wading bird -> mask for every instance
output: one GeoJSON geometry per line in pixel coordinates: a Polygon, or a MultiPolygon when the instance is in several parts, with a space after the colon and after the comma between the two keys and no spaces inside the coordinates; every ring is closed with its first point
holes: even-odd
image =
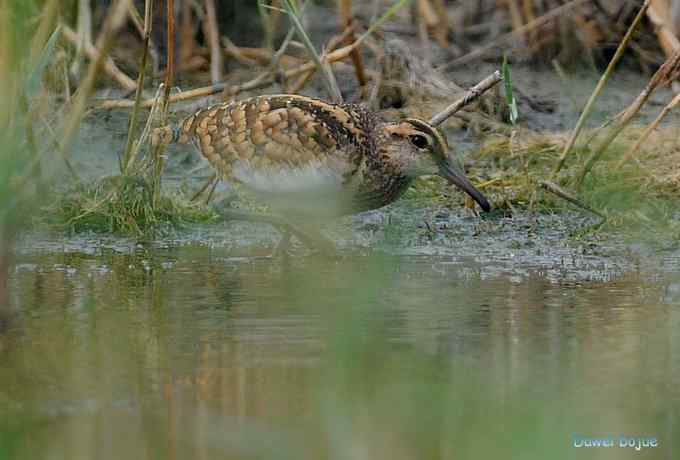
{"type": "Polygon", "coordinates": [[[414,179],[423,175],[439,175],[469,194],[486,212],[491,208],[488,201],[449,159],[446,139],[436,127],[425,121],[413,118],[385,122],[374,112],[356,104],[332,104],[317,99],[295,95],[272,95],[255,97],[240,101],[218,104],[198,111],[175,128],[165,127],[155,130],[152,143],[193,142],[222,179],[239,183],[269,205],[276,216],[268,216],[240,213],[235,217],[244,220],[266,221],[278,226],[286,226],[306,243],[320,244],[320,234],[314,230],[320,220],[382,207],[396,200],[409,186],[414,179]]]}

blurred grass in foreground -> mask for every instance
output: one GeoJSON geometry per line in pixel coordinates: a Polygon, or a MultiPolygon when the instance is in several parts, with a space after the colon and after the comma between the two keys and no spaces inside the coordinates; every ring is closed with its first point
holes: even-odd
{"type": "MultiPolygon", "coordinates": [[[[587,283],[580,289],[548,283],[543,278],[520,282],[503,279],[435,274],[430,257],[410,266],[403,259],[380,255],[349,257],[332,265],[312,257],[286,263],[229,261],[223,253],[199,247],[98,254],[48,254],[27,260],[39,266],[14,276],[14,288],[22,291],[18,320],[3,340],[0,376],[0,458],[87,458],[374,459],[492,459],[506,456],[533,459],[583,458],[584,451],[570,448],[571,435],[657,435],[667,452],[680,447],[672,437],[673,421],[665,417],[677,408],[678,393],[667,384],[677,380],[678,316],[661,304],[666,288],[633,278],[615,283],[587,283]],[[644,330],[656,333],[640,343],[644,330]],[[609,308],[630,303],[637,308],[609,308]]],[[[589,458],[636,458],[637,451],[588,451],[589,458]]]]}

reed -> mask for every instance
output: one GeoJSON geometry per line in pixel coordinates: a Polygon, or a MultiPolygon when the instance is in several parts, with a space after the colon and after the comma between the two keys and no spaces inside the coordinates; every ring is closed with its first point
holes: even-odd
{"type": "Polygon", "coordinates": [[[634,20],[629,27],[624,37],[619,44],[615,54],[612,58],[587,102],[567,143],[559,159],[554,168],[553,177],[561,170],[578,137],[593,109],[597,98],[600,94],[613,72],[616,65],[623,55],[624,51],[645,14],[646,10],[650,4],[650,0],[646,0],[634,20]]]}
{"type": "Polygon", "coordinates": [[[125,150],[120,163],[120,171],[123,175],[127,174],[130,163],[131,154],[135,145],[135,138],[137,131],[137,126],[143,94],[147,64],[149,53],[149,46],[151,35],[151,29],[153,18],[153,0],[145,0],[143,37],[143,50],[140,63],[133,109],[130,115],[127,140],[125,150]]]}

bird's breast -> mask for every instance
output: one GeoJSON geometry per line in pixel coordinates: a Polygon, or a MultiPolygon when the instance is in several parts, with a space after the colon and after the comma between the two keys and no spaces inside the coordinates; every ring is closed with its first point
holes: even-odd
{"type": "Polygon", "coordinates": [[[285,215],[322,218],[339,216],[353,212],[351,204],[355,196],[357,188],[355,179],[344,161],[315,161],[295,166],[277,166],[266,168],[254,167],[246,161],[236,162],[233,166],[230,177],[251,192],[276,211],[285,215]]]}

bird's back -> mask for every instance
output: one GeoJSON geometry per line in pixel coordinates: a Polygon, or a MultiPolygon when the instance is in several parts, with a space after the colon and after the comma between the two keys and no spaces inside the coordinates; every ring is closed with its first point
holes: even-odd
{"type": "Polygon", "coordinates": [[[179,134],[179,143],[193,141],[203,155],[224,178],[238,181],[257,192],[268,193],[297,193],[312,190],[319,186],[345,185],[357,171],[367,147],[368,132],[372,129],[371,114],[358,106],[329,104],[319,100],[301,96],[277,95],[256,97],[240,101],[215,105],[198,111],[183,122],[179,134]]]}

